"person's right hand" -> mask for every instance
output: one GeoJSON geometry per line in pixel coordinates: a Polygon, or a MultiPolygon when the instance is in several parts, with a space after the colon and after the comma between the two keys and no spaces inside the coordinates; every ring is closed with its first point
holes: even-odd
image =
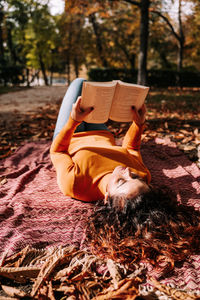
{"type": "Polygon", "coordinates": [[[79,122],[80,122],[84,121],[85,117],[93,110],[93,107],[90,107],[85,110],[84,111],[81,107],[81,96],[79,96],[76,102],[73,104],[71,114],[71,118],[76,121],[79,122]]]}
{"type": "Polygon", "coordinates": [[[133,113],[133,120],[134,120],[136,124],[141,125],[143,125],[145,123],[146,115],[147,111],[146,106],[144,103],[141,108],[138,110],[134,107],[132,107],[133,113]]]}

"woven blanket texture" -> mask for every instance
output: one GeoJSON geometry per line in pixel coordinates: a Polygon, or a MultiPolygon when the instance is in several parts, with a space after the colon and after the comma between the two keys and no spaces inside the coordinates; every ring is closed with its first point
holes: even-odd
{"type": "MultiPolygon", "coordinates": [[[[44,248],[48,246],[69,245],[73,244],[83,249],[85,245],[85,228],[94,204],[86,203],[63,196],[57,185],[55,171],[50,160],[49,152],[50,142],[30,142],[21,147],[10,157],[1,162],[0,171],[2,184],[0,187],[0,220],[1,224],[0,235],[0,253],[10,255],[22,249],[28,245],[38,248],[44,248]]],[[[142,155],[145,163],[149,169],[152,175],[152,184],[158,186],[166,185],[172,189],[177,195],[177,200],[185,204],[192,206],[200,210],[200,171],[196,164],[189,161],[185,155],[177,149],[173,143],[168,140],[160,139],[154,141],[150,141],[142,145],[142,155]]],[[[176,267],[174,272],[168,278],[162,279],[162,283],[169,284],[173,287],[177,286],[183,289],[188,289],[200,292],[200,255],[190,257],[181,267],[176,267]]]]}

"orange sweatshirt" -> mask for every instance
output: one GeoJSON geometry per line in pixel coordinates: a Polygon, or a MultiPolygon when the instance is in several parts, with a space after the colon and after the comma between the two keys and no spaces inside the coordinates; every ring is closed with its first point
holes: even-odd
{"type": "Polygon", "coordinates": [[[114,138],[111,132],[105,130],[97,131],[91,131],[78,133],[74,133],[75,129],[80,123],[74,120],[70,117],[66,124],[52,143],[50,151],[52,161],[57,173],[57,181],[60,188],[64,195],[70,196],[77,199],[89,202],[96,201],[104,198],[109,177],[118,165],[131,167],[131,170],[143,178],[149,184],[151,177],[150,173],[143,163],[140,153],[141,135],[143,130],[143,126],[138,126],[134,121],[131,125],[124,138],[122,146],[116,146],[114,138]]]}

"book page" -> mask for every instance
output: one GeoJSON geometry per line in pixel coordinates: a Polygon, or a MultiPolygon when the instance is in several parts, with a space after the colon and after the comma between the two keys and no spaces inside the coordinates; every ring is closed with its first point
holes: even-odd
{"type": "Polygon", "coordinates": [[[107,121],[109,117],[110,109],[112,104],[112,100],[114,95],[115,90],[115,86],[116,84],[112,82],[108,83],[104,83],[84,82],[83,84],[82,97],[81,106],[84,110],[85,109],[89,107],[94,107],[94,109],[85,119],[86,122],[91,123],[103,123],[107,121]]]}
{"type": "Polygon", "coordinates": [[[133,119],[132,106],[134,106],[138,109],[140,109],[144,102],[146,97],[149,90],[149,88],[144,86],[129,84],[118,82],[114,96],[114,98],[111,109],[110,118],[111,119],[115,121],[122,122],[131,122],[133,119]]]}

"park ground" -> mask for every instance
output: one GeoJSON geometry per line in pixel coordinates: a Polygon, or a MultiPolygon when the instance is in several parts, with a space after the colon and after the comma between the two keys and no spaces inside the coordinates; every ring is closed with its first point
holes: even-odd
{"type": "MultiPolygon", "coordinates": [[[[31,88],[19,88],[0,90],[0,159],[8,157],[21,145],[29,141],[51,140],[53,133],[61,101],[67,89],[67,86],[53,86],[49,87],[42,86],[31,88]]],[[[148,114],[147,118],[146,127],[143,137],[144,142],[156,137],[168,137],[176,143],[177,147],[187,155],[190,160],[195,162],[200,168],[200,89],[190,88],[185,89],[175,88],[168,88],[164,89],[151,89],[147,101],[148,114]]],[[[109,121],[108,125],[117,138],[122,138],[127,129],[130,124],[118,123],[109,121]]]]}

